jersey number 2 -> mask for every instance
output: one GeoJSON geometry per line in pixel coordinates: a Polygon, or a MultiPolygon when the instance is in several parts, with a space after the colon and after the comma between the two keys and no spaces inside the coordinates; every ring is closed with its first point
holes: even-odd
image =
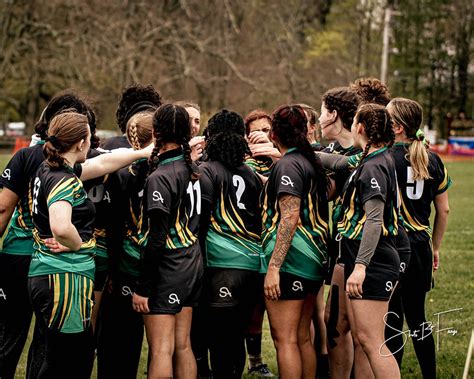
{"type": "Polygon", "coordinates": [[[186,191],[190,198],[191,206],[191,210],[189,215],[190,219],[193,216],[195,203],[196,203],[196,213],[199,215],[201,212],[201,190],[199,181],[195,181],[194,184],[190,181],[186,191]],[[196,199],[195,201],[194,191],[196,194],[196,199]]]}
{"type": "Polygon", "coordinates": [[[244,179],[240,176],[238,175],[234,175],[233,178],[233,185],[237,188],[236,193],[237,201],[237,205],[239,209],[246,209],[245,204],[241,203],[241,198],[245,190],[245,183],[244,179]]]}
{"type": "Polygon", "coordinates": [[[423,193],[424,185],[424,180],[414,180],[413,177],[413,172],[412,167],[408,166],[407,169],[407,180],[406,193],[408,198],[412,200],[416,200],[420,199],[423,193]]]}

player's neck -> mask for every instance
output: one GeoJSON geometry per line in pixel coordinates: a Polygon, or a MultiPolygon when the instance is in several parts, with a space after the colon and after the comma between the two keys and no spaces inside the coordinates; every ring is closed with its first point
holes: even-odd
{"type": "Polygon", "coordinates": [[[180,147],[181,146],[176,143],[170,142],[167,143],[166,143],[160,148],[159,153],[160,154],[162,154],[168,151],[176,149],[180,147]]]}
{"type": "Polygon", "coordinates": [[[339,144],[340,144],[342,148],[346,149],[351,147],[352,145],[353,147],[354,141],[351,132],[344,128],[343,128],[340,134],[338,135],[336,139],[339,144]]]}
{"type": "Polygon", "coordinates": [[[66,164],[70,166],[70,167],[74,167],[77,161],[77,157],[75,153],[71,152],[67,152],[62,155],[62,156],[64,159],[66,164]]]}

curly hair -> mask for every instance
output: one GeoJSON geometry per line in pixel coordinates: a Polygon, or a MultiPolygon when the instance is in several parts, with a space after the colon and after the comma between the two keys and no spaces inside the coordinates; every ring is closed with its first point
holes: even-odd
{"type": "Polygon", "coordinates": [[[69,90],[65,90],[55,95],[48,103],[42,112],[39,119],[34,126],[35,133],[39,135],[42,140],[45,140],[47,137],[49,125],[52,119],[58,114],[66,110],[70,110],[87,116],[87,118],[91,133],[91,148],[96,148],[100,145],[100,140],[96,133],[97,126],[96,121],[96,114],[89,100],[86,98],[69,90]]]}
{"type": "Polygon", "coordinates": [[[360,100],[356,92],[347,87],[336,87],[338,88],[333,88],[325,92],[322,97],[322,101],[325,107],[331,112],[335,110],[345,129],[350,130],[353,120],[358,108],[360,100]]]}
{"type": "Polygon", "coordinates": [[[209,160],[218,161],[222,163],[232,171],[243,164],[245,159],[245,155],[248,150],[248,146],[245,137],[245,125],[242,117],[238,114],[227,109],[223,109],[211,117],[208,122],[206,137],[206,149],[209,160]]]}
{"type": "Polygon", "coordinates": [[[379,146],[384,145],[389,147],[393,145],[395,137],[392,127],[392,123],[390,115],[384,106],[377,104],[362,104],[359,108],[355,117],[355,122],[364,124],[364,130],[368,140],[359,162],[362,162],[367,155],[371,146],[375,145],[379,146]]]}
{"type": "Polygon", "coordinates": [[[271,124],[272,120],[271,116],[266,112],[265,111],[260,109],[257,109],[252,111],[245,116],[244,121],[246,134],[247,136],[250,132],[250,124],[255,121],[261,119],[266,119],[271,124]]]}
{"type": "Polygon", "coordinates": [[[161,95],[152,85],[144,86],[140,84],[132,84],[123,90],[116,112],[116,118],[118,126],[123,133],[125,133],[128,120],[136,113],[152,108],[157,109],[162,103],[162,99],[161,95]]]}
{"type": "Polygon", "coordinates": [[[65,162],[63,154],[69,151],[73,145],[88,137],[87,136],[88,122],[87,116],[70,110],[66,110],[62,113],[59,113],[51,120],[50,125],[43,149],[47,164],[53,169],[56,170],[60,169],[64,166],[65,162]]]}
{"type": "Polygon", "coordinates": [[[378,79],[374,78],[359,78],[350,84],[350,88],[356,92],[360,98],[362,104],[367,103],[373,103],[385,106],[391,101],[389,91],[387,86],[378,79]]]}
{"type": "Polygon", "coordinates": [[[155,138],[155,146],[149,159],[149,166],[150,164],[149,175],[155,170],[158,164],[158,154],[161,148],[167,143],[176,143],[182,147],[185,161],[189,171],[191,180],[194,181],[198,179],[199,175],[192,162],[191,155],[191,149],[189,145],[189,141],[191,137],[191,127],[187,111],[183,107],[172,104],[163,104],[158,108],[153,117],[153,134],[155,138]]]}
{"type": "Polygon", "coordinates": [[[326,196],[328,184],[326,173],[319,159],[315,154],[307,138],[307,119],[304,111],[302,107],[298,105],[282,105],[273,112],[272,119],[272,127],[271,132],[280,144],[288,148],[295,147],[310,162],[314,169],[316,174],[317,189],[319,197],[326,196]]]}

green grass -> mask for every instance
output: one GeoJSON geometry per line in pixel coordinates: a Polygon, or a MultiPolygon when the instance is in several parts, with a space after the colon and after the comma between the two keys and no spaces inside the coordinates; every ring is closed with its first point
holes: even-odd
{"type": "MultiPolygon", "coordinates": [[[[474,266],[474,214],[471,207],[474,184],[474,161],[446,163],[454,183],[449,192],[451,213],[447,232],[443,242],[440,260],[440,268],[436,275],[436,288],[429,293],[427,301],[427,319],[436,322],[434,313],[449,310],[455,308],[464,308],[461,312],[454,313],[447,315],[442,319],[441,328],[450,327],[458,331],[456,335],[448,335],[446,331],[439,333],[440,348],[437,354],[438,378],[460,378],[463,372],[471,331],[474,326],[473,300],[474,284],[472,273],[474,266]]],[[[411,342],[407,341],[402,370],[402,378],[420,378],[421,376],[411,342]]],[[[265,327],[263,339],[263,353],[265,361],[273,372],[277,373],[277,368],[274,347],[270,336],[267,321],[265,327]]],[[[145,378],[146,362],[148,350],[145,342],[143,347],[138,378],[145,378]]],[[[17,369],[17,377],[25,377],[26,357],[26,348],[17,369]]],[[[0,167],[4,167],[9,156],[0,156],[0,167]]],[[[470,368],[470,377],[474,377],[474,367],[470,368]]]]}

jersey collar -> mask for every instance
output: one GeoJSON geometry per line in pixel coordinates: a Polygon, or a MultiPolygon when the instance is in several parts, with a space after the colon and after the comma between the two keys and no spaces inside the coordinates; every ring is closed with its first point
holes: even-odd
{"type": "Polygon", "coordinates": [[[399,141],[401,142],[397,142],[393,144],[394,147],[399,146],[408,147],[412,144],[410,143],[405,142],[399,141]]]}
{"type": "Polygon", "coordinates": [[[388,148],[389,147],[385,146],[384,147],[369,154],[364,158],[364,161],[366,161],[371,158],[387,150],[388,148]]]}
{"type": "Polygon", "coordinates": [[[295,147],[291,147],[293,148],[289,148],[284,155],[286,155],[295,151],[297,151],[297,148],[295,147]]]}
{"type": "Polygon", "coordinates": [[[178,148],[166,152],[161,154],[158,156],[159,160],[159,165],[163,165],[169,163],[179,160],[184,160],[184,155],[182,149],[183,148],[178,148]]]}

